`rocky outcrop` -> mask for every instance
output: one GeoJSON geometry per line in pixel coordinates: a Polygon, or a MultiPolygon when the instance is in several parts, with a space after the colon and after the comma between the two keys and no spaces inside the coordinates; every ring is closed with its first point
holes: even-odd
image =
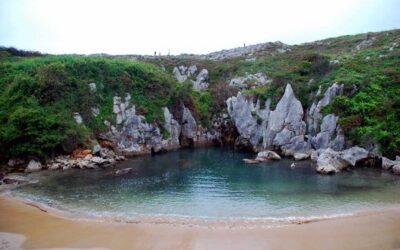
{"type": "Polygon", "coordinates": [[[232,97],[227,100],[227,106],[228,112],[236,127],[241,138],[247,139],[253,147],[265,149],[272,147],[279,148],[283,151],[285,155],[291,155],[297,151],[303,152],[311,149],[309,144],[305,139],[305,131],[306,125],[303,119],[304,112],[300,101],[296,99],[290,84],[285,87],[285,93],[277,105],[275,111],[270,111],[270,102],[266,101],[264,109],[260,109],[259,101],[255,106],[253,101],[240,93],[236,97],[232,97]]]}
{"type": "Polygon", "coordinates": [[[348,163],[339,157],[339,153],[329,148],[321,151],[319,155],[317,161],[317,169],[316,167],[317,172],[321,173],[322,174],[329,174],[336,173],[344,169],[348,166],[348,163]]]}
{"type": "Polygon", "coordinates": [[[197,75],[196,79],[193,83],[193,87],[194,89],[202,92],[203,91],[207,91],[209,84],[208,82],[209,74],[207,69],[202,69],[198,75],[197,75]]]}
{"type": "Polygon", "coordinates": [[[315,136],[311,138],[311,143],[314,149],[318,149],[331,148],[335,150],[342,150],[344,147],[344,136],[341,130],[339,125],[337,124],[339,117],[332,114],[329,114],[324,117],[320,126],[320,131],[315,136]]]}
{"type": "Polygon", "coordinates": [[[206,91],[208,88],[209,83],[208,82],[209,74],[207,69],[203,69],[196,75],[198,76],[195,75],[197,71],[197,67],[198,66],[194,65],[188,67],[183,65],[181,65],[177,67],[174,67],[173,72],[172,72],[174,76],[179,82],[183,82],[189,80],[191,81],[194,89],[200,91],[206,91]]]}
{"type": "Polygon", "coordinates": [[[164,150],[165,149],[169,150],[176,149],[180,147],[180,139],[179,139],[181,131],[181,127],[179,123],[174,119],[173,118],[172,114],[169,112],[168,108],[165,107],[163,110],[164,114],[164,127],[165,129],[168,133],[168,138],[165,138],[162,142],[164,150]]]}
{"type": "Polygon", "coordinates": [[[400,175],[400,162],[396,164],[392,167],[392,172],[397,175],[400,175]]]}
{"type": "Polygon", "coordinates": [[[131,97],[127,93],[124,99],[117,96],[114,97],[113,107],[113,111],[116,116],[116,120],[114,124],[109,121],[104,121],[109,129],[108,133],[103,136],[114,143],[118,152],[124,155],[131,156],[145,154],[156,153],[162,151],[167,151],[183,147],[188,147],[204,145],[208,145],[220,140],[221,134],[218,130],[219,127],[214,129],[206,129],[197,124],[190,110],[184,106],[182,107],[181,120],[178,122],[166,107],[163,108],[164,120],[163,126],[147,123],[144,116],[136,114],[135,105],[130,104],[131,97]]]}
{"type": "MultiPolygon", "coordinates": [[[[359,162],[373,161],[375,166],[377,161],[381,156],[376,153],[376,148],[372,147],[368,150],[356,146],[345,150],[345,138],[338,123],[339,117],[333,114],[322,115],[322,109],[331,103],[336,96],[343,94],[343,86],[335,83],[326,90],[322,99],[312,104],[305,117],[301,103],[295,96],[290,84],[286,85],[284,94],[276,106],[275,110],[270,110],[269,100],[266,102],[264,110],[260,108],[259,101],[255,104],[252,98],[246,96],[240,93],[236,97],[232,97],[227,100],[227,110],[238,132],[239,136],[236,141],[235,146],[242,146],[239,148],[249,148],[255,151],[261,151],[267,149],[271,149],[280,150],[284,156],[292,156],[297,160],[310,159],[317,162],[317,171],[321,173],[335,173],[350,166],[354,166],[359,162]],[[306,124],[305,119],[308,124],[308,129],[306,132],[306,124]]],[[[383,162],[386,169],[392,168],[395,164],[387,160],[383,162]]],[[[253,160],[248,159],[247,162],[259,162],[257,159],[253,160]]]]}
{"type": "Polygon", "coordinates": [[[382,168],[385,170],[389,170],[395,165],[396,165],[397,162],[395,161],[393,161],[385,157],[382,157],[382,168]]]}
{"type": "Polygon", "coordinates": [[[352,166],[355,166],[357,162],[369,158],[369,152],[363,148],[356,146],[347,149],[340,152],[340,157],[347,162],[352,166]]]}
{"type": "Polygon", "coordinates": [[[265,102],[265,108],[260,110],[260,105],[258,101],[255,106],[252,99],[247,97],[239,92],[237,97],[232,97],[227,100],[227,109],[230,116],[239,134],[239,136],[236,141],[237,146],[242,145],[246,147],[257,147],[263,139],[263,132],[266,128],[266,124],[270,112],[269,109],[269,102],[265,102]]]}
{"type": "Polygon", "coordinates": [[[258,153],[256,159],[257,160],[263,161],[268,160],[281,160],[281,157],[277,153],[273,151],[270,151],[266,150],[268,151],[263,151],[258,153]]]}
{"type": "Polygon", "coordinates": [[[181,146],[186,147],[193,147],[210,145],[217,141],[220,141],[221,139],[220,125],[214,126],[214,129],[206,129],[201,126],[197,124],[189,109],[183,106],[182,119],[181,127],[182,131],[181,130],[180,140],[181,146]]]}
{"type": "Polygon", "coordinates": [[[123,101],[118,95],[113,98],[113,111],[116,116],[116,125],[113,125],[110,121],[105,121],[105,123],[109,128],[109,133],[105,136],[117,145],[117,149],[123,154],[128,155],[134,155],[146,153],[159,152],[162,148],[162,136],[159,128],[145,122],[145,117],[136,114],[136,110],[134,105],[130,105],[131,96],[127,93],[123,101]]]}
{"type": "Polygon", "coordinates": [[[304,153],[297,153],[297,152],[293,154],[293,158],[297,161],[305,160],[309,158],[310,156],[310,154],[304,153]]]}
{"type": "Polygon", "coordinates": [[[73,117],[77,124],[83,124],[83,119],[81,115],[79,113],[75,112],[73,115],[73,117]]]}
{"type": "Polygon", "coordinates": [[[351,166],[355,167],[358,162],[365,160],[369,158],[369,152],[361,147],[356,146],[351,148],[338,152],[330,148],[320,150],[319,155],[317,161],[317,172],[324,174],[328,174],[335,173],[339,172],[344,169],[351,166]]]}
{"type": "Polygon", "coordinates": [[[270,112],[268,120],[267,128],[264,135],[264,141],[263,143],[264,147],[273,146],[288,146],[295,143],[295,140],[300,140],[296,143],[300,143],[303,138],[300,136],[304,136],[305,132],[306,125],[303,119],[304,112],[302,106],[300,102],[294,95],[294,93],[290,84],[288,84],[285,89],[285,93],[278,103],[275,110],[270,112]]]}
{"type": "Polygon", "coordinates": [[[243,159],[244,162],[248,164],[255,164],[265,162],[271,160],[281,160],[281,157],[276,152],[267,150],[258,153],[256,158],[254,159],[243,159]]]}
{"type": "Polygon", "coordinates": [[[91,153],[84,155],[81,154],[68,156],[64,155],[59,156],[51,160],[46,163],[45,168],[52,170],[67,170],[73,168],[87,169],[106,168],[114,166],[116,162],[125,160],[125,156],[116,155],[113,151],[106,148],[103,148],[98,145],[96,145],[91,153]]]}
{"type": "Polygon", "coordinates": [[[358,51],[372,46],[374,43],[376,39],[376,37],[368,37],[367,35],[367,38],[359,43],[359,44],[356,45],[355,50],[356,51],[358,51]]]}
{"type": "Polygon", "coordinates": [[[25,170],[25,172],[29,173],[36,172],[42,170],[42,166],[40,162],[33,160],[31,160],[27,166],[25,170]]]}
{"type": "MultiPolygon", "coordinates": [[[[336,83],[333,84],[333,85],[328,88],[324,94],[322,99],[317,102],[313,102],[309,110],[308,109],[307,119],[308,129],[308,133],[314,136],[318,133],[318,124],[322,119],[323,117],[321,112],[324,107],[328,105],[333,101],[335,97],[343,94],[343,85],[340,85],[336,83]]],[[[320,90],[320,88],[318,92],[322,91],[320,90]]]]}
{"type": "Polygon", "coordinates": [[[257,73],[255,74],[250,74],[244,77],[239,77],[231,79],[229,83],[230,86],[240,88],[241,90],[246,89],[262,86],[270,84],[273,80],[269,78],[263,73],[257,73]]]}
{"type": "Polygon", "coordinates": [[[400,175],[400,157],[398,156],[396,156],[395,160],[391,160],[385,157],[382,157],[382,168],[385,170],[390,171],[395,174],[398,175],[400,175]]]}
{"type": "Polygon", "coordinates": [[[201,56],[202,59],[215,60],[222,60],[230,58],[241,57],[253,57],[257,54],[269,54],[284,53],[292,50],[291,49],[290,46],[279,42],[271,42],[267,43],[264,43],[246,46],[225,50],[210,53],[206,55],[201,56]]]}

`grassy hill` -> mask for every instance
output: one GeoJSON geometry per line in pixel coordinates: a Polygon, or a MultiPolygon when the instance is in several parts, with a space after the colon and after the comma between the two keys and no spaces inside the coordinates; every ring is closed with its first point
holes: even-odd
{"type": "Polygon", "coordinates": [[[144,58],[140,61],[78,56],[53,56],[4,48],[0,49],[0,140],[0,158],[5,159],[16,156],[30,156],[47,157],[62,152],[69,152],[79,146],[87,146],[92,144],[97,134],[106,130],[103,120],[115,120],[112,111],[112,97],[117,94],[130,93],[139,113],[146,117],[147,122],[163,125],[162,107],[168,106],[176,115],[182,102],[193,111],[197,119],[205,126],[209,126],[213,115],[224,111],[226,98],[239,91],[227,85],[232,77],[261,72],[273,79],[272,84],[244,91],[249,95],[265,100],[271,98],[274,105],[284,92],[285,83],[291,83],[296,94],[306,109],[316,99],[322,97],[314,95],[320,86],[322,91],[335,82],[345,85],[345,95],[337,98],[331,106],[325,108],[327,113],[333,112],[340,116],[340,123],[347,137],[355,144],[379,143],[382,153],[390,156],[400,154],[400,30],[389,31],[334,38],[290,47],[291,51],[280,53],[259,51],[253,55],[255,61],[250,61],[240,57],[217,61],[183,57],[144,58]],[[196,64],[199,68],[208,68],[210,75],[210,89],[204,93],[193,91],[188,83],[178,83],[171,74],[173,67],[181,64],[186,65],[196,64]],[[73,118],[74,112],[80,112],[86,126],[76,124],[73,118]],[[92,107],[98,107],[101,113],[96,117],[92,115],[92,107]],[[97,84],[96,92],[91,91],[89,85],[92,81],[97,84]]]}

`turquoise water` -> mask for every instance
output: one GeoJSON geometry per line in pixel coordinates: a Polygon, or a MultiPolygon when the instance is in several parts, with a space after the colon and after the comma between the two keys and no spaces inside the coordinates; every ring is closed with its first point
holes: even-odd
{"type": "Polygon", "coordinates": [[[42,180],[38,183],[12,191],[16,195],[42,202],[73,213],[106,216],[124,216],[128,217],[153,216],[169,216],[211,218],[278,218],[324,216],[330,216],[379,209],[383,207],[400,204],[400,178],[376,169],[362,168],[330,176],[317,175],[314,167],[310,161],[296,162],[296,168],[290,169],[291,159],[254,165],[247,165],[242,162],[243,158],[253,158],[253,154],[238,152],[228,148],[205,148],[207,149],[183,150],[152,156],[139,157],[122,163],[117,168],[133,167],[133,172],[122,176],[113,176],[113,170],[88,170],[44,171],[34,175],[42,180]]]}

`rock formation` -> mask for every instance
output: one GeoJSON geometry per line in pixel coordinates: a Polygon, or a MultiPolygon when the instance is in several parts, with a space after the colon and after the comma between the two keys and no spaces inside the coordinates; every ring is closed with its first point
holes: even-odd
{"type": "Polygon", "coordinates": [[[306,125],[303,119],[304,112],[300,101],[296,99],[290,84],[287,84],[284,95],[278,103],[275,110],[270,111],[270,101],[266,101],[264,109],[260,109],[259,101],[255,106],[253,101],[240,93],[236,97],[232,97],[227,100],[227,109],[236,127],[241,138],[248,140],[253,147],[258,148],[273,148],[278,147],[287,153],[284,154],[291,154],[295,151],[305,151],[310,149],[310,145],[304,139],[306,125]]]}
{"type": "Polygon", "coordinates": [[[350,166],[356,166],[357,162],[367,159],[369,156],[369,152],[362,148],[357,146],[338,152],[330,148],[321,150],[320,151],[317,161],[317,172],[325,174],[336,173],[350,166]]]}
{"type": "Polygon", "coordinates": [[[263,43],[252,45],[234,48],[210,53],[206,55],[201,56],[202,59],[215,60],[223,60],[228,58],[243,57],[254,57],[255,54],[269,54],[284,53],[291,50],[290,46],[279,42],[270,42],[268,43],[263,43]]]}
{"type": "Polygon", "coordinates": [[[206,91],[208,88],[209,83],[208,82],[209,74],[207,69],[203,69],[196,75],[198,76],[195,75],[197,71],[197,67],[198,66],[194,65],[187,67],[183,65],[181,65],[177,67],[174,67],[173,72],[172,72],[175,78],[180,82],[186,82],[184,81],[190,80],[192,83],[194,89],[200,91],[206,91]]]}
{"type": "Polygon", "coordinates": [[[244,77],[239,77],[231,79],[229,83],[230,86],[240,88],[241,90],[255,87],[262,86],[272,83],[272,79],[268,78],[265,74],[261,73],[257,73],[255,74],[250,74],[244,77]]]}

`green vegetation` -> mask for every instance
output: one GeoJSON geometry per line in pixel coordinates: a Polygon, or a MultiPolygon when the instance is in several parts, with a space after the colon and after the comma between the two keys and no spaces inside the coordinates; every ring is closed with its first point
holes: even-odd
{"type": "Polygon", "coordinates": [[[171,76],[163,72],[156,67],[149,64],[122,60],[116,60],[70,56],[53,56],[28,58],[12,57],[3,52],[0,64],[0,121],[2,125],[0,129],[0,155],[4,158],[16,156],[32,156],[45,157],[61,151],[69,152],[80,145],[87,144],[100,132],[105,130],[104,120],[115,121],[112,111],[113,95],[119,95],[124,97],[126,92],[132,95],[132,102],[137,106],[137,112],[145,116],[147,121],[153,123],[163,123],[162,107],[171,105],[174,98],[181,99],[178,83],[171,76]],[[77,125],[73,118],[75,112],[79,113],[83,118],[85,125],[77,125]],[[100,107],[100,113],[96,118],[92,115],[91,107],[100,107]],[[96,92],[91,91],[88,85],[94,81],[97,86],[96,92]]]}
{"type": "MultiPolygon", "coordinates": [[[[377,142],[386,156],[400,155],[400,30],[340,37],[291,47],[291,51],[284,53],[278,53],[274,50],[265,52],[256,52],[256,61],[246,61],[243,57],[218,61],[203,60],[187,57],[166,57],[154,59],[144,59],[140,62],[126,59],[114,59],[74,56],[47,56],[39,53],[0,48],[0,152],[1,158],[5,159],[13,156],[46,157],[59,152],[69,152],[78,146],[89,145],[99,133],[106,130],[103,120],[114,121],[115,117],[112,111],[113,96],[118,95],[123,98],[127,92],[132,96],[131,103],[135,104],[137,112],[145,117],[146,121],[161,126],[163,137],[167,138],[170,134],[162,127],[163,121],[162,107],[169,107],[176,120],[180,120],[180,112],[182,104],[191,109],[196,119],[203,127],[210,128],[213,115],[220,113],[226,108],[225,100],[239,91],[227,84],[233,77],[262,72],[272,79],[272,83],[266,86],[251,88],[244,92],[264,101],[271,98],[271,108],[273,108],[284,92],[285,84],[290,83],[305,109],[322,96],[314,95],[320,86],[323,91],[335,82],[345,85],[344,95],[336,98],[333,104],[323,110],[327,113],[335,113],[340,116],[339,123],[350,141],[355,144],[366,145],[377,142]],[[202,93],[192,90],[190,82],[178,83],[170,73],[175,65],[197,65],[198,70],[207,68],[210,75],[209,91],[202,93]],[[356,51],[356,45],[373,36],[375,40],[371,46],[356,51]],[[76,124],[73,118],[75,111],[82,116],[85,126],[76,124]],[[93,106],[100,108],[100,114],[95,118],[92,113],[93,106]],[[97,91],[93,93],[88,86],[92,82],[96,83],[97,91]]],[[[261,125],[261,118],[256,120],[261,125]]]]}

